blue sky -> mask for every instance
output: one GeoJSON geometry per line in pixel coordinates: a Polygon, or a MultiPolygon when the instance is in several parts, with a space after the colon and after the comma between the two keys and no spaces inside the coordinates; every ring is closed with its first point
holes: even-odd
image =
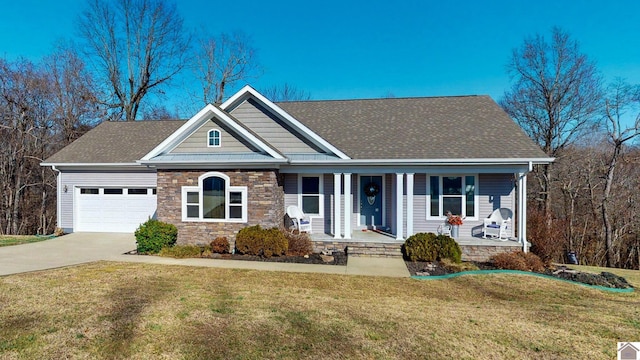
{"type": "MultiPolygon", "coordinates": [[[[632,83],[640,83],[640,0],[590,1],[539,0],[535,1],[346,1],[265,1],[219,2],[199,0],[180,0],[177,5],[189,29],[205,28],[213,33],[241,30],[252,37],[264,74],[250,83],[258,89],[288,83],[309,92],[314,99],[370,98],[393,94],[398,97],[482,94],[487,94],[498,100],[511,83],[504,67],[513,49],[521,45],[525,37],[539,33],[548,35],[552,26],[560,26],[580,42],[582,51],[594,59],[607,81],[620,76],[632,83]]],[[[83,0],[38,1],[34,0],[0,0],[0,56],[11,60],[21,56],[35,60],[51,52],[56,41],[75,37],[75,20],[84,7],[83,0]]]]}

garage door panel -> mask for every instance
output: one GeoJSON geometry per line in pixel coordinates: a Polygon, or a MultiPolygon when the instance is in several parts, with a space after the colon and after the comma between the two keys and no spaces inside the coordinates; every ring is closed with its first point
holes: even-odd
{"type": "Polygon", "coordinates": [[[76,218],[76,225],[77,231],[116,232],[132,232],[136,230],[140,224],[155,216],[157,205],[157,199],[156,195],[148,194],[133,194],[129,195],[125,193],[121,195],[117,194],[105,194],[102,190],[99,195],[93,194],[79,194],[76,218]]]}

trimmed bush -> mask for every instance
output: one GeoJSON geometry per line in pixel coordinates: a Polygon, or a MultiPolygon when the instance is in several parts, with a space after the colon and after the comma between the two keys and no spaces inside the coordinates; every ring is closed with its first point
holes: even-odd
{"type": "Polygon", "coordinates": [[[403,246],[403,251],[406,258],[412,261],[425,261],[430,262],[442,259],[449,259],[457,263],[461,262],[461,250],[457,243],[451,237],[444,235],[436,235],[433,233],[417,233],[408,238],[403,246]]]}
{"type": "Polygon", "coordinates": [[[456,263],[460,263],[462,253],[461,249],[454,239],[446,235],[439,235],[436,237],[437,247],[437,255],[438,259],[449,259],[456,263]]]}
{"type": "Polygon", "coordinates": [[[491,262],[499,269],[514,270],[537,272],[541,272],[545,269],[544,264],[538,256],[532,253],[525,253],[521,251],[513,251],[515,252],[497,254],[491,258],[491,262]]]}
{"type": "Polygon", "coordinates": [[[222,254],[229,253],[230,249],[230,244],[227,238],[225,237],[219,236],[214,239],[210,244],[211,250],[214,253],[222,254]]]}
{"type": "Polygon", "coordinates": [[[192,258],[201,257],[203,249],[199,246],[193,245],[177,245],[170,247],[164,247],[159,251],[158,255],[163,257],[184,258],[192,258]]]}
{"type": "Polygon", "coordinates": [[[287,239],[281,230],[277,228],[263,229],[258,225],[253,226],[241,229],[236,236],[236,249],[238,253],[243,254],[261,256],[267,257],[284,255],[288,249],[287,239]]]}
{"type": "Polygon", "coordinates": [[[405,257],[412,261],[435,261],[437,257],[437,251],[435,239],[436,239],[436,235],[432,233],[418,233],[407,238],[402,248],[404,253],[405,257]]]}
{"type": "Polygon", "coordinates": [[[172,224],[165,223],[154,219],[150,219],[139,226],[135,233],[137,248],[137,252],[143,254],[156,254],[164,247],[171,247],[177,242],[177,228],[172,224]]]}
{"type": "Polygon", "coordinates": [[[313,245],[311,239],[307,233],[297,233],[295,234],[282,229],[284,235],[287,239],[288,245],[287,255],[292,256],[302,256],[311,254],[313,251],[313,245]]]}

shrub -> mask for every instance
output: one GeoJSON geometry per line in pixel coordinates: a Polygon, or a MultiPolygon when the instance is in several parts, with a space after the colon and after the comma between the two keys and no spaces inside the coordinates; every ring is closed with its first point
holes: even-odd
{"type": "Polygon", "coordinates": [[[170,247],[164,247],[159,251],[158,255],[166,257],[181,258],[188,258],[201,257],[203,249],[201,247],[194,245],[177,245],[170,247]]]}
{"type": "Polygon", "coordinates": [[[449,259],[457,263],[461,263],[461,257],[462,253],[461,249],[454,239],[446,235],[439,235],[436,237],[437,245],[437,255],[438,259],[449,259]]]}
{"type": "Polygon", "coordinates": [[[432,233],[418,233],[407,238],[402,248],[404,253],[405,257],[412,261],[435,261],[437,256],[437,250],[435,244],[436,235],[432,233]]]}
{"type": "Polygon", "coordinates": [[[491,262],[500,269],[527,271],[540,272],[544,270],[544,265],[541,259],[536,255],[532,253],[525,253],[521,251],[513,251],[515,252],[497,254],[491,258],[491,262]]]}
{"type": "Polygon", "coordinates": [[[539,256],[542,261],[548,264],[553,262],[557,262],[563,260],[563,248],[568,242],[567,237],[565,232],[567,227],[566,220],[558,219],[554,219],[549,223],[542,211],[535,208],[529,208],[527,216],[527,239],[532,243],[531,250],[534,254],[539,256]]]}
{"type": "Polygon", "coordinates": [[[230,244],[227,238],[219,236],[214,239],[210,244],[211,250],[214,253],[222,254],[229,253],[230,249],[230,244]]]}
{"type": "Polygon", "coordinates": [[[267,257],[284,255],[287,250],[287,239],[281,230],[277,228],[263,229],[258,225],[257,225],[241,229],[236,236],[236,250],[241,254],[255,255],[267,257]]]}
{"type": "Polygon", "coordinates": [[[150,219],[139,226],[135,233],[137,248],[137,253],[150,254],[156,254],[164,247],[169,247],[174,245],[177,240],[177,228],[172,224],[165,223],[154,219],[150,219]]]}
{"type": "Polygon", "coordinates": [[[313,245],[311,239],[307,233],[297,233],[295,234],[282,229],[284,235],[287,239],[288,245],[287,255],[294,256],[302,256],[311,254],[313,251],[313,245]]]}
{"type": "Polygon", "coordinates": [[[461,250],[457,243],[451,237],[444,235],[436,235],[432,233],[417,233],[408,238],[403,246],[403,250],[405,257],[412,261],[426,261],[430,262],[440,259],[450,259],[458,264],[461,260],[461,250]]]}

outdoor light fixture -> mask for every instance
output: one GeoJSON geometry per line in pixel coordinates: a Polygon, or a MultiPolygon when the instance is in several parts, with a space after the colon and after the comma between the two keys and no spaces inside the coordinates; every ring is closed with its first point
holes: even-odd
{"type": "Polygon", "coordinates": [[[68,192],[68,188],[67,185],[64,185],[63,190],[64,193],[67,193],[68,192]]]}

